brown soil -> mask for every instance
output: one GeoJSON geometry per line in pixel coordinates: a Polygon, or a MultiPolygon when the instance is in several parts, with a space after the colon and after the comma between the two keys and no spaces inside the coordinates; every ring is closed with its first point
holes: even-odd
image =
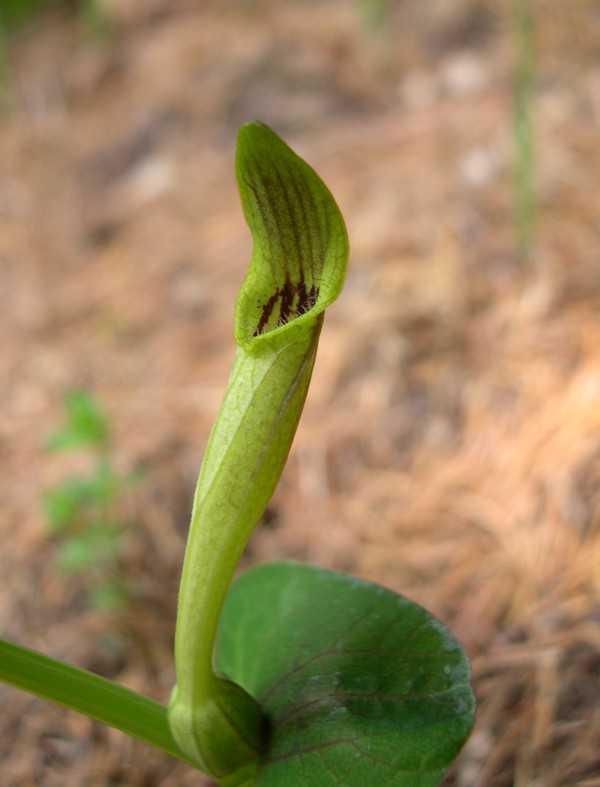
{"type": "MultiPolygon", "coordinates": [[[[262,526],[250,542],[244,564],[285,556],[349,571],[380,582],[426,605],[455,631],[472,657],[479,708],[474,733],[445,784],[463,787],[600,786],[600,161],[600,15],[595,0],[536,4],[538,81],[535,102],[539,220],[537,242],[530,259],[516,253],[514,222],[512,101],[514,38],[509,7],[489,0],[391,4],[386,28],[370,30],[358,2],[301,0],[139,0],[103,2],[114,17],[114,34],[103,43],[90,40],[73,16],[53,12],[14,37],[0,129],[0,534],[0,618],[3,635],[166,700],[173,681],[172,645],[178,578],[195,478],[233,357],[232,309],[250,254],[250,239],[241,214],[232,170],[237,127],[255,116],[272,125],[319,171],[336,196],[348,223],[353,253],[346,290],[326,320],[311,393],[287,469],[262,526]],[[57,573],[41,503],[44,491],[85,466],[85,456],[48,454],[43,438],[63,420],[62,394],[73,386],[89,389],[110,415],[116,465],[124,472],[142,465],[145,479],[125,503],[130,521],[122,562],[136,592],[119,615],[100,614],[83,603],[86,581],[57,573]]],[[[0,687],[0,782],[3,787],[178,787],[207,784],[196,772],[116,732],[13,690],[0,687]]]]}

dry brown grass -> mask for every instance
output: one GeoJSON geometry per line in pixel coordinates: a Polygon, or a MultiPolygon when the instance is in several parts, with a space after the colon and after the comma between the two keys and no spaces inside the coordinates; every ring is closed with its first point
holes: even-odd
{"type": "MultiPolygon", "coordinates": [[[[112,47],[102,49],[83,42],[70,21],[54,17],[19,39],[14,49],[14,107],[0,125],[0,443],[1,621],[4,634],[166,699],[173,679],[171,644],[178,574],[195,475],[233,354],[232,305],[251,250],[231,174],[236,127],[255,115],[272,124],[320,171],[338,198],[349,225],[353,254],[346,292],[328,316],[308,405],[288,467],[264,525],[250,543],[246,563],[284,556],[310,560],[382,582],[428,606],[458,634],[472,657],[479,710],[474,734],[446,783],[463,787],[591,787],[600,783],[600,282],[599,263],[600,79],[596,51],[600,22],[594,0],[536,5],[540,72],[536,110],[541,223],[534,259],[526,264],[513,252],[510,104],[512,38],[506,10],[491,2],[432,3],[399,5],[388,40],[367,35],[351,2],[176,3],[123,3],[112,47]],[[59,420],[62,390],[78,385],[89,387],[110,412],[119,467],[146,466],[147,480],[133,501],[136,526],[123,559],[140,592],[123,615],[110,620],[80,605],[81,589],[56,574],[40,508],[40,494],[78,463],[44,454],[42,439],[59,420]]],[[[5,787],[199,785],[201,777],[100,726],[7,689],[0,689],[0,783],[5,787]]]]}

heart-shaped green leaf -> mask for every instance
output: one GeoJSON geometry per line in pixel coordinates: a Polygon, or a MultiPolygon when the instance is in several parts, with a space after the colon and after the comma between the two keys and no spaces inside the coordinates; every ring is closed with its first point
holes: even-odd
{"type": "Polygon", "coordinates": [[[380,784],[389,787],[434,787],[463,745],[472,727],[474,708],[468,661],[458,641],[423,608],[380,586],[350,576],[301,564],[284,562],[255,567],[242,575],[229,591],[220,625],[216,667],[259,701],[271,724],[268,747],[255,782],[256,787],[361,787],[380,784]]]}

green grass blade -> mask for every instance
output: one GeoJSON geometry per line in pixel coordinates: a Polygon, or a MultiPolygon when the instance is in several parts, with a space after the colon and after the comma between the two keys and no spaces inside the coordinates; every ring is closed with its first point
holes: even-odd
{"type": "Polygon", "coordinates": [[[189,762],[174,741],[167,723],[166,707],[161,704],[91,672],[63,663],[32,650],[0,638],[0,680],[12,686],[81,713],[133,736],[179,759],[189,762]]]}

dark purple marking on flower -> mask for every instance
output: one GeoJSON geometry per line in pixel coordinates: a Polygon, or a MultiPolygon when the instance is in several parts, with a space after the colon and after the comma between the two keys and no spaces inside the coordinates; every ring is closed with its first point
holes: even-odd
{"type": "Polygon", "coordinates": [[[292,319],[308,312],[316,303],[319,293],[319,288],[313,285],[308,290],[304,281],[295,284],[287,280],[283,286],[277,289],[262,307],[262,313],[253,335],[255,337],[267,331],[276,309],[279,303],[279,314],[277,320],[277,327],[285,325],[292,319]]]}

